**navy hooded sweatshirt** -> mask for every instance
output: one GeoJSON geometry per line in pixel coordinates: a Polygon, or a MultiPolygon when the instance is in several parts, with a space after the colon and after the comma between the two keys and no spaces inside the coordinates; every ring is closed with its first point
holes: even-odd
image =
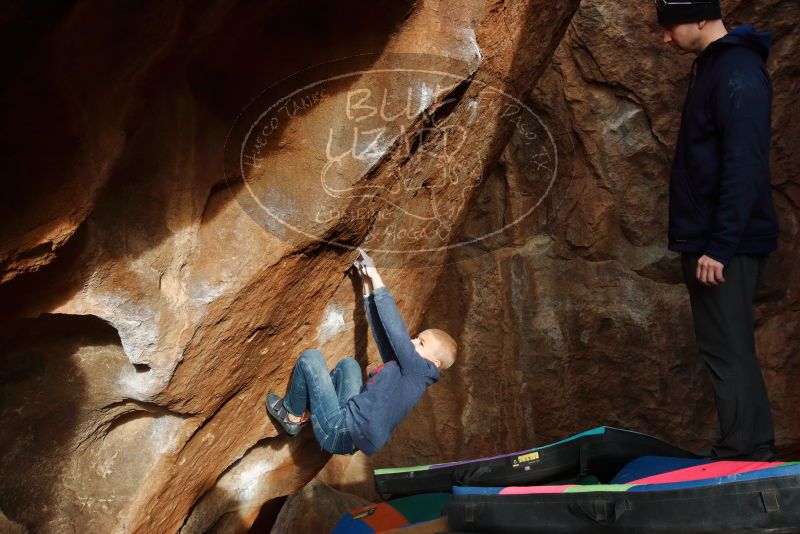
{"type": "Polygon", "coordinates": [[[384,363],[370,373],[359,394],[351,398],[346,405],[346,426],[356,446],[368,456],[375,454],[390,438],[395,428],[415,405],[428,387],[439,380],[440,376],[438,369],[434,364],[417,353],[393,297],[386,287],[378,287],[364,301],[367,319],[381,357],[384,363]]]}
{"type": "Polygon", "coordinates": [[[669,249],[676,251],[706,255],[726,265],[735,254],[767,254],[777,247],[778,226],[771,194],[769,160],[771,129],[772,85],[765,65],[771,40],[771,34],[756,32],[750,24],[735,29],[706,47],[695,60],[692,79],[683,112],[670,181],[669,222],[669,249]]]}

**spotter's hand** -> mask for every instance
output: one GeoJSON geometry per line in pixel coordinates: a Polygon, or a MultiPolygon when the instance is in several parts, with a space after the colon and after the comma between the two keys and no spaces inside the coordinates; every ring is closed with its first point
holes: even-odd
{"type": "Polygon", "coordinates": [[[724,267],[723,264],[705,255],[699,258],[696,271],[696,276],[699,282],[707,286],[715,286],[725,282],[723,274],[724,267]]]}

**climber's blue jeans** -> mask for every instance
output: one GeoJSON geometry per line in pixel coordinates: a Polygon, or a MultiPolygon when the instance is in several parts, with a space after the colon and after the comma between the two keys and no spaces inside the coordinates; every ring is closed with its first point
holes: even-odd
{"type": "Polygon", "coordinates": [[[302,353],[295,367],[290,386],[284,399],[284,406],[292,415],[301,416],[306,409],[310,408],[312,426],[317,440],[323,449],[334,454],[352,454],[357,450],[346,426],[345,415],[347,402],[361,391],[362,383],[362,373],[360,365],[353,358],[345,358],[338,362],[334,369],[329,374],[325,358],[319,350],[311,349],[302,353]]]}

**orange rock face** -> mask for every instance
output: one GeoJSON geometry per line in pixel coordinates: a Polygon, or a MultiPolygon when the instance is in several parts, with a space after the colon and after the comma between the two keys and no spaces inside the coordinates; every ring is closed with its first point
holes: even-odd
{"type": "MultiPolygon", "coordinates": [[[[57,11],[30,6],[4,9],[12,27],[4,34],[15,51],[6,61],[1,135],[6,182],[0,228],[0,481],[0,520],[6,529],[52,532],[232,532],[248,530],[264,503],[302,488],[316,476],[334,488],[371,498],[371,468],[434,462],[519,449],[602,423],[634,428],[692,447],[704,447],[715,433],[711,392],[694,347],[687,300],[674,255],[665,251],[667,174],[691,59],[661,45],[653,13],[606,0],[587,2],[419,0],[395,2],[281,2],[130,6],[88,1],[57,11]],[[331,362],[351,354],[366,366],[378,361],[361,308],[360,290],[346,272],[360,244],[372,251],[412,331],[435,326],[453,334],[461,348],[459,362],[429,391],[378,456],[329,459],[308,431],[290,441],[267,419],[262,401],[267,390],[284,391],[295,359],[304,348],[319,347],[331,362]]],[[[726,2],[726,14],[776,32],[770,68],[775,86],[773,170],[775,198],[782,224],[781,249],[772,258],[758,305],[758,342],[782,444],[797,442],[800,430],[791,409],[798,401],[797,287],[798,122],[792,119],[797,81],[795,2],[726,2]]],[[[304,499],[296,498],[290,515],[299,522],[304,499]]]]}
{"type": "Polygon", "coordinates": [[[451,243],[463,223],[475,191],[524,118],[508,106],[534,85],[562,36],[578,2],[436,2],[342,2],[335,4],[266,2],[256,7],[229,1],[210,6],[109,6],[87,0],[59,13],[21,6],[4,18],[16,24],[8,39],[17,49],[4,90],[3,157],[10,176],[0,243],[3,384],[0,507],[10,522],[37,531],[195,532],[246,529],[264,502],[303,487],[328,460],[309,433],[290,442],[267,419],[262,401],[268,389],[283,390],[295,359],[303,349],[318,346],[333,359],[348,350],[365,363],[376,356],[368,348],[360,295],[346,272],[360,243],[373,250],[412,327],[419,324],[451,243]]]}
{"type": "MultiPolygon", "coordinates": [[[[435,326],[458,333],[462,360],[430,393],[398,431],[392,444],[373,459],[374,466],[424,464],[522,449],[603,424],[636,429],[696,450],[708,449],[717,432],[713,393],[695,344],[688,299],[677,256],[666,249],[668,175],[692,58],[662,44],[653,13],[610,1],[583,2],[545,72],[526,99],[557,141],[558,176],[527,228],[520,225],[493,244],[455,250],[429,304],[422,326],[435,326]]],[[[749,22],[774,33],[769,67],[774,85],[772,168],[775,200],[781,227],[779,250],[771,256],[757,301],[757,347],[772,403],[779,447],[789,448],[800,440],[800,429],[794,408],[799,396],[800,363],[790,356],[798,349],[797,274],[791,263],[798,257],[797,166],[797,122],[791,119],[796,98],[797,29],[784,21],[798,6],[785,2],[723,2],[726,21],[749,22]]],[[[542,194],[540,185],[529,181],[531,154],[516,149],[513,138],[480,190],[463,230],[473,235],[514,211],[519,199],[542,194]]]]}

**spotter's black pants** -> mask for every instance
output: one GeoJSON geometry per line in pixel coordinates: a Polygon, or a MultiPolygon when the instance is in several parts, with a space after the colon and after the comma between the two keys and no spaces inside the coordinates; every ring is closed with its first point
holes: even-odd
{"type": "Polygon", "coordinates": [[[696,279],[696,269],[699,255],[683,253],[682,258],[683,276],[689,292],[697,343],[712,380],[719,420],[721,436],[712,453],[719,458],[746,454],[772,448],[774,444],[774,432],[771,411],[763,376],[756,356],[752,305],[765,260],[765,256],[736,255],[722,272],[726,282],[715,286],[705,286],[696,279]]]}

